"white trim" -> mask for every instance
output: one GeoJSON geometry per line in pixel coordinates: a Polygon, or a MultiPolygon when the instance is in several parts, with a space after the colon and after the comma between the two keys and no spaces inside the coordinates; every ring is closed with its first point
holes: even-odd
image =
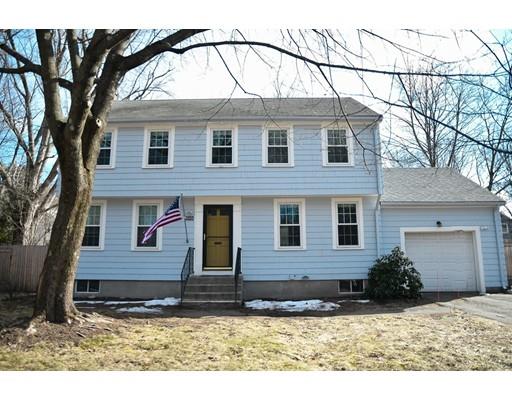
{"type": "MultiPolygon", "coordinates": [[[[350,128],[346,124],[342,124],[332,125],[332,123],[328,125],[323,124],[321,130],[321,141],[322,163],[322,167],[354,167],[354,136],[350,128]],[[346,134],[347,145],[348,151],[348,163],[332,163],[328,162],[328,138],[327,131],[328,129],[335,130],[333,129],[345,130],[346,134]]],[[[356,128],[352,125],[352,129],[356,128]]]]}
{"type": "Polygon", "coordinates": [[[98,279],[75,279],[74,284],[74,293],[79,294],[99,294],[101,291],[101,283],[102,281],[98,279]],[[77,282],[78,280],[85,281],[87,281],[87,291],[78,291],[77,288],[77,282]],[[97,280],[98,282],[98,291],[90,291],[90,281],[94,281],[92,280],[97,280]]]}
{"type": "Polygon", "coordinates": [[[274,250],[279,251],[288,251],[305,250],[307,249],[306,230],[306,202],[305,198],[276,198],[273,200],[274,212],[274,250]],[[299,204],[299,213],[300,235],[301,246],[296,246],[292,247],[288,246],[280,247],[280,204],[299,204]]]}
{"type": "Polygon", "coordinates": [[[157,219],[163,214],[163,200],[149,199],[137,199],[132,201],[132,224],[131,247],[131,251],[162,251],[162,235],[161,229],[156,231],[155,233],[157,236],[156,247],[136,247],[137,241],[138,213],[138,207],[141,205],[157,205],[157,219]]]}
{"type": "Polygon", "coordinates": [[[99,246],[81,246],[81,251],[100,251],[104,250],[105,238],[106,221],[107,205],[107,200],[94,200],[90,202],[90,206],[100,206],[100,225],[99,246]]]}
{"type": "Polygon", "coordinates": [[[484,265],[481,245],[480,226],[451,226],[449,227],[404,227],[400,228],[400,241],[402,250],[406,255],[405,236],[406,233],[425,233],[448,232],[455,232],[460,231],[473,233],[473,241],[475,252],[475,263],[478,270],[476,272],[477,283],[480,294],[485,294],[486,290],[484,272],[484,265]]]}
{"type": "MultiPolygon", "coordinates": [[[[108,129],[105,129],[104,133],[106,133],[110,132],[112,136],[111,135],[110,159],[110,163],[107,165],[98,165],[97,164],[96,169],[114,169],[115,167],[116,162],[117,144],[117,128],[112,128],[108,129]]],[[[100,144],[101,145],[101,141],[100,144]]]]}
{"type": "Polygon", "coordinates": [[[262,167],[275,168],[287,168],[294,167],[294,140],[293,125],[285,125],[281,126],[277,125],[267,125],[263,126],[262,139],[262,167]],[[268,163],[268,130],[286,130],[287,132],[288,163],[268,163]]]}
{"type": "Polygon", "coordinates": [[[345,197],[331,198],[331,209],[332,231],[332,245],[334,250],[360,250],[364,249],[364,223],[363,202],[363,198],[345,197]],[[351,245],[343,246],[338,245],[338,227],[337,204],[341,203],[348,204],[356,204],[356,208],[358,229],[358,237],[359,245],[355,246],[351,245]]]}
{"type": "Polygon", "coordinates": [[[502,230],[502,234],[508,234],[509,232],[509,227],[508,223],[504,222],[501,222],[502,230]]]}
{"type": "Polygon", "coordinates": [[[206,159],[205,168],[234,168],[238,167],[238,125],[218,124],[208,124],[207,128],[206,141],[206,159]],[[212,164],[212,156],[213,134],[214,130],[232,130],[232,164],[212,164]]]}
{"type": "Polygon", "coordinates": [[[143,153],[142,168],[147,169],[151,169],[174,168],[174,158],[175,136],[175,130],[174,126],[149,125],[144,128],[144,138],[143,153]],[[148,164],[149,147],[150,141],[150,136],[151,132],[158,132],[156,131],[168,132],[168,160],[167,164],[148,164]]]}
{"type": "Polygon", "coordinates": [[[233,205],[233,255],[233,264],[235,264],[237,248],[242,246],[242,220],[241,216],[242,210],[242,202],[241,197],[228,197],[194,197],[194,245],[195,249],[194,254],[194,275],[233,275],[235,270],[234,265],[231,271],[203,271],[203,217],[203,205],[220,204],[233,205]]]}

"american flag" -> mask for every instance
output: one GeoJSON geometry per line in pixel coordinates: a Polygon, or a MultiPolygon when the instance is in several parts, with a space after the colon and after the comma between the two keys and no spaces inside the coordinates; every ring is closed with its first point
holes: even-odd
{"type": "Polygon", "coordinates": [[[159,228],[166,225],[179,220],[183,219],[182,211],[180,205],[181,197],[177,196],[173,203],[168,207],[164,214],[153,223],[148,229],[145,233],[143,238],[142,243],[143,244],[150,239],[154,232],[159,228]]]}

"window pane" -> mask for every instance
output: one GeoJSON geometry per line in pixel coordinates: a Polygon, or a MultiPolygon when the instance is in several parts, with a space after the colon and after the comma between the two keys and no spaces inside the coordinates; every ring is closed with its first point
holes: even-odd
{"type": "Polygon", "coordinates": [[[138,225],[143,226],[149,227],[151,225],[156,221],[157,217],[157,205],[140,205],[139,208],[139,212],[138,225]]]}
{"type": "Polygon", "coordinates": [[[87,292],[87,280],[76,280],[76,291],[79,292],[87,292]]]}
{"type": "Polygon", "coordinates": [[[100,149],[100,150],[97,161],[97,165],[110,165],[110,158],[111,150],[109,149],[100,149]]]}
{"type": "Polygon", "coordinates": [[[88,216],[86,221],[86,225],[100,225],[101,206],[97,205],[91,205],[89,209],[88,216]]]}
{"type": "Polygon", "coordinates": [[[101,142],[100,144],[100,148],[109,148],[111,147],[112,133],[110,132],[105,132],[101,142]]]}
{"type": "Polygon", "coordinates": [[[232,144],[232,134],[231,130],[214,130],[213,133],[213,146],[231,146],[232,144]]]}
{"type": "Polygon", "coordinates": [[[150,147],[168,147],[168,132],[164,131],[154,131],[150,133],[150,147]]]}
{"type": "Polygon", "coordinates": [[[148,160],[148,164],[151,165],[166,165],[168,162],[168,149],[166,148],[157,148],[155,149],[151,148],[149,149],[148,160]]]}
{"type": "Polygon", "coordinates": [[[358,236],[358,225],[338,225],[338,246],[355,246],[359,245],[358,236]]]}
{"type": "Polygon", "coordinates": [[[99,245],[100,239],[99,241],[100,235],[100,227],[98,226],[86,226],[83,239],[82,242],[82,246],[93,247],[98,247],[99,245]]]}
{"type": "Polygon", "coordinates": [[[232,148],[230,147],[218,147],[220,148],[213,147],[212,150],[212,164],[231,164],[232,162],[232,148]]]}
{"type": "Polygon", "coordinates": [[[287,164],[288,162],[288,147],[269,147],[268,150],[268,163],[271,164],[287,164]]]}
{"type": "Polygon", "coordinates": [[[299,224],[299,205],[297,204],[281,204],[280,207],[280,224],[299,224]]]}
{"type": "Polygon", "coordinates": [[[157,238],[158,232],[155,232],[149,240],[144,244],[142,244],[142,241],[144,237],[144,235],[149,226],[140,226],[138,227],[137,228],[137,247],[156,247],[157,243],[157,238]]]}
{"type": "Polygon", "coordinates": [[[363,280],[351,280],[352,292],[363,292],[363,280]]]}
{"type": "Polygon", "coordinates": [[[357,218],[356,205],[354,204],[338,204],[338,223],[342,224],[345,223],[349,224],[353,224],[357,223],[357,218]]]}
{"type": "Polygon", "coordinates": [[[300,236],[300,226],[280,226],[280,247],[298,247],[301,245],[300,236]]]}
{"type": "Polygon", "coordinates": [[[89,292],[96,293],[100,292],[99,291],[99,289],[100,283],[99,285],[99,280],[89,280],[89,292]]]}
{"type": "Polygon", "coordinates": [[[285,130],[269,130],[268,133],[268,145],[271,146],[287,146],[287,131],[285,130]]]}
{"type": "Polygon", "coordinates": [[[348,148],[346,147],[337,147],[329,146],[328,149],[328,162],[331,163],[348,163],[348,148]]]}
{"type": "Polygon", "coordinates": [[[328,130],[327,133],[328,145],[337,146],[341,145],[345,146],[347,144],[346,137],[346,131],[344,130],[328,130]]]}
{"type": "Polygon", "coordinates": [[[340,280],[339,283],[339,292],[350,292],[351,287],[350,286],[350,280],[340,280]]]}

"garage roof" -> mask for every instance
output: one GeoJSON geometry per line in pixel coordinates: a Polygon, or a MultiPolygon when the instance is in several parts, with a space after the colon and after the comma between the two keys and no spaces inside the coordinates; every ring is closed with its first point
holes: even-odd
{"type": "MultiPolygon", "coordinates": [[[[211,99],[173,99],[165,100],[115,101],[109,116],[109,122],[180,121],[197,121],[244,120],[274,119],[278,120],[289,119],[314,119],[318,120],[340,118],[344,117],[340,110],[338,98],[324,98],[265,98],[211,99]]],[[[341,102],[343,112],[352,119],[379,119],[382,116],[351,97],[342,97],[341,102]]]]}
{"type": "Polygon", "coordinates": [[[448,168],[384,168],[384,193],[381,199],[383,204],[397,204],[412,205],[417,204],[464,203],[505,203],[502,199],[483,188],[471,180],[448,168]]]}

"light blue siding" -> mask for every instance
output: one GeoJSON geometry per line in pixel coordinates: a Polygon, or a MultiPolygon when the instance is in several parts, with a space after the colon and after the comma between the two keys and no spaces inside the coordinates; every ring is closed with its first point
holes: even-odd
{"type": "Polygon", "coordinates": [[[366,129],[358,134],[358,141],[354,141],[355,167],[322,167],[322,160],[320,125],[315,126],[294,125],[294,143],[295,166],[287,168],[262,167],[262,126],[240,125],[238,129],[238,168],[206,168],[206,134],[203,127],[175,127],[174,169],[142,169],[144,133],[144,127],[132,128],[119,128],[117,136],[116,164],[114,169],[96,170],[93,197],[142,197],[167,196],[171,193],[182,192],[187,196],[213,195],[262,196],[310,195],[369,195],[377,193],[376,162],[374,147],[373,129],[366,129]]]}
{"type": "Polygon", "coordinates": [[[306,197],[306,222],[307,250],[274,251],[274,221],[273,198],[243,198],[242,205],[242,228],[243,272],[245,280],[277,280],[300,279],[353,279],[366,278],[368,269],[376,258],[375,221],[374,216],[375,198],[364,198],[363,205],[365,248],[356,250],[333,250],[332,230],[331,199],[324,197],[317,198],[311,197],[306,197]]]}
{"type": "MultiPolygon", "coordinates": [[[[179,280],[182,266],[188,247],[194,245],[185,243],[184,221],[178,221],[159,229],[159,234],[163,234],[162,251],[131,251],[133,199],[107,199],[106,225],[104,250],[100,251],[82,250],[80,256],[77,279],[124,280],[179,280]]],[[[193,209],[193,199],[185,199],[185,209],[193,209]]],[[[191,244],[193,236],[193,222],[187,222],[191,244]]],[[[164,198],[164,208],[168,206],[173,199],[164,198]]]]}
{"type": "Polygon", "coordinates": [[[443,227],[456,226],[480,226],[481,241],[485,280],[487,287],[501,287],[500,276],[500,265],[498,259],[499,254],[496,237],[494,221],[494,208],[490,207],[463,207],[459,208],[382,208],[382,246],[385,253],[389,252],[394,246],[400,246],[400,228],[411,227],[435,227],[437,221],[442,221],[443,227]]]}

